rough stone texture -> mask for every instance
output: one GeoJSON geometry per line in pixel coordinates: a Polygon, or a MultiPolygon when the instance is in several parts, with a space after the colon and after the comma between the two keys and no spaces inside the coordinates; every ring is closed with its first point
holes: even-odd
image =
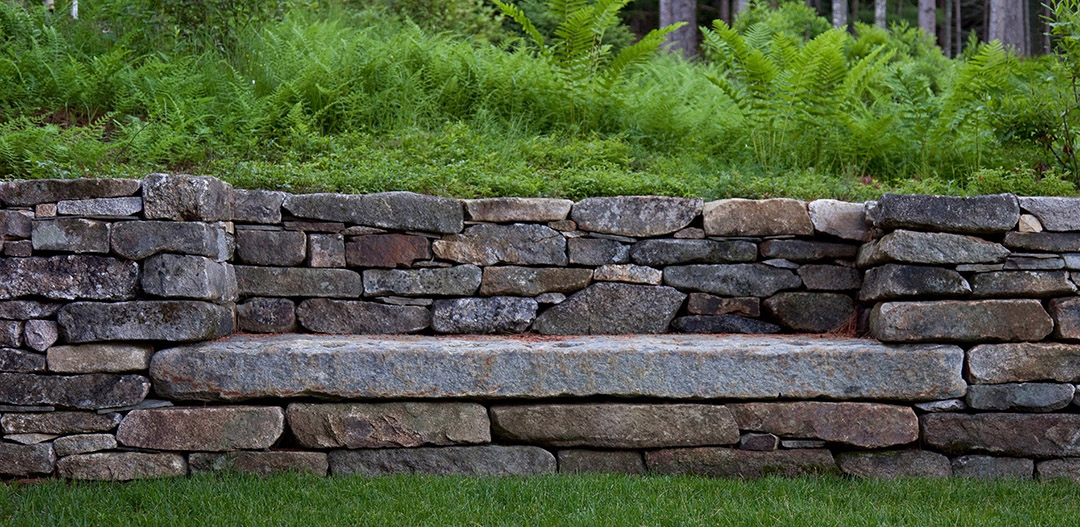
{"type": "Polygon", "coordinates": [[[344,237],[339,234],[310,234],[308,238],[308,246],[307,250],[308,256],[307,263],[309,267],[322,268],[340,268],[345,267],[347,263],[344,237]]]}
{"type": "Polygon", "coordinates": [[[188,467],[183,455],[170,453],[111,452],[76,455],[63,458],[56,465],[61,478],[84,480],[119,481],[184,476],[188,474],[188,467]]]}
{"type": "Polygon", "coordinates": [[[73,300],[78,299],[109,300],[123,300],[135,297],[138,273],[138,265],[134,262],[126,262],[109,257],[84,255],[65,255],[52,257],[6,258],[0,259],[0,298],[4,299],[31,296],[41,296],[51,299],[73,300]]]}
{"type": "Polygon", "coordinates": [[[23,332],[23,339],[26,346],[38,352],[44,352],[58,340],[58,327],[55,321],[48,320],[29,320],[24,323],[23,332]]]}
{"type": "Polygon", "coordinates": [[[1049,231],[1080,231],[1080,199],[1064,197],[1020,197],[1019,202],[1021,209],[1037,217],[1043,228],[1049,231]]]}
{"type": "Polygon", "coordinates": [[[60,218],[58,219],[40,220],[33,222],[32,235],[32,246],[35,251],[59,251],[79,253],[108,253],[110,249],[109,225],[98,221],[79,218],[60,218]]]}
{"type": "Polygon", "coordinates": [[[255,265],[278,266],[287,267],[300,265],[305,261],[306,255],[307,237],[303,232],[293,231],[277,231],[242,229],[236,232],[236,255],[240,262],[255,265]]]}
{"type": "Polygon", "coordinates": [[[872,219],[876,227],[884,229],[916,229],[962,233],[999,233],[1008,231],[1016,227],[1020,214],[1019,204],[1015,195],[1003,194],[966,197],[885,194],[879,199],[876,213],[872,219]]]}
{"type": "Polygon", "coordinates": [[[1031,459],[998,457],[979,455],[965,455],[957,458],[952,461],[953,476],[981,479],[996,479],[1009,478],[1032,479],[1034,471],[1034,463],[1031,459]]]}
{"type": "Polygon", "coordinates": [[[201,256],[166,254],[159,254],[144,260],[140,283],[144,293],[155,296],[170,298],[190,298],[220,303],[236,301],[238,289],[236,275],[232,265],[201,256]]]}
{"type": "Polygon", "coordinates": [[[1030,233],[1010,232],[1005,235],[1004,242],[1005,247],[1030,251],[1053,252],[1080,252],[1080,233],[1056,233],[1050,232],[1030,233]]]}
{"type": "Polygon", "coordinates": [[[363,291],[366,296],[384,295],[413,296],[469,296],[475,294],[480,286],[482,275],[481,269],[474,265],[467,264],[446,268],[439,268],[408,270],[364,270],[363,275],[363,291]]]}
{"type": "Polygon", "coordinates": [[[650,472],[667,475],[678,474],[689,474],[714,477],[749,479],[769,476],[794,477],[809,475],[828,475],[837,473],[834,457],[827,449],[803,449],[760,452],[725,448],[699,447],[690,448],[659,450],[645,452],[646,466],[650,472]]]}
{"type": "Polygon", "coordinates": [[[392,334],[418,332],[430,326],[431,322],[431,314],[427,308],[414,306],[397,306],[372,302],[325,299],[309,299],[300,303],[296,310],[296,315],[301,326],[310,331],[318,333],[345,334],[392,334]]]}
{"type": "Polygon", "coordinates": [[[641,453],[632,451],[617,451],[574,449],[566,449],[557,451],[558,471],[562,474],[578,474],[593,473],[642,475],[646,472],[644,461],[641,453]]]}
{"type": "Polygon", "coordinates": [[[590,197],[574,204],[571,213],[571,219],[575,221],[580,230],[636,237],[650,237],[672,233],[688,226],[702,211],[703,200],[695,198],[679,198],[651,196],[590,197]]]}
{"type": "Polygon", "coordinates": [[[150,383],[147,378],[137,375],[120,375],[98,374],[71,376],[44,375],[9,373],[0,373],[0,404],[23,406],[43,405],[83,409],[114,408],[129,406],[136,404],[143,400],[149,392],[150,383]]]}
{"type": "Polygon", "coordinates": [[[623,448],[630,449],[734,444],[739,442],[739,429],[729,410],[723,406],[695,404],[545,404],[536,405],[495,406],[491,408],[492,428],[496,437],[513,442],[559,447],[593,447],[613,449],[623,448]]]}
{"type": "Polygon", "coordinates": [[[862,403],[801,401],[786,403],[754,403],[729,405],[740,429],[771,433],[784,437],[816,439],[868,448],[879,448],[910,443],[918,439],[918,420],[913,410],[909,407],[871,403],[862,403]]]}
{"type": "Polygon", "coordinates": [[[933,401],[914,404],[914,407],[925,412],[943,412],[962,411],[968,408],[963,399],[944,399],[946,400],[933,401]]]}
{"type": "Polygon", "coordinates": [[[295,305],[292,300],[281,298],[275,298],[255,297],[237,306],[237,321],[239,330],[244,332],[263,333],[287,333],[296,331],[296,318],[295,305]]]}
{"type": "Polygon", "coordinates": [[[785,327],[798,332],[822,333],[840,330],[846,326],[853,323],[856,315],[854,301],[845,294],[792,292],[790,293],[780,293],[765,300],[764,305],[769,313],[785,327]]]}
{"type": "Polygon", "coordinates": [[[809,202],[808,208],[812,223],[816,231],[832,235],[843,239],[863,241],[868,237],[869,229],[866,220],[864,203],[853,203],[827,199],[822,199],[809,202]]]}
{"type": "Polygon", "coordinates": [[[858,246],[850,244],[816,241],[792,239],[781,239],[779,240],[767,240],[761,243],[760,252],[763,258],[779,258],[797,262],[805,262],[835,259],[855,259],[858,250],[858,246]]]}
{"type": "Polygon", "coordinates": [[[45,371],[46,363],[45,356],[37,353],[33,353],[18,349],[0,348],[0,372],[30,373],[41,372],[45,371]]]}
{"type": "Polygon", "coordinates": [[[1076,286],[1070,281],[1068,272],[1062,271],[1001,271],[976,274],[972,282],[973,296],[978,297],[1017,297],[1036,298],[1067,295],[1073,295],[1076,291],[1076,286]]]}
{"type": "Polygon", "coordinates": [[[1031,254],[1013,254],[1009,256],[1002,269],[1009,270],[1057,270],[1065,268],[1065,262],[1063,258],[1059,256],[1035,253],[1031,254]]]}
{"type": "Polygon", "coordinates": [[[1054,459],[1037,463],[1036,470],[1039,479],[1044,481],[1056,479],[1070,479],[1080,483],[1080,458],[1068,458],[1066,459],[1054,459]]]}
{"type": "Polygon", "coordinates": [[[573,205],[574,201],[562,199],[502,197],[496,198],[462,200],[469,218],[474,221],[498,223],[527,222],[548,222],[565,220],[573,205]]]}
{"type": "Polygon", "coordinates": [[[488,445],[459,447],[355,450],[339,450],[329,452],[330,471],[334,475],[365,475],[369,476],[399,474],[462,475],[471,476],[515,476],[549,474],[556,472],[556,460],[551,453],[541,448],[529,446],[502,446],[488,445]]]}
{"type": "Polygon", "coordinates": [[[57,456],[63,457],[114,449],[117,445],[115,437],[110,434],[82,434],[57,438],[53,444],[57,456]]]}
{"type": "Polygon", "coordinates": [[[59,201],[56,205],[58,214],[69,216],[98,217],[106,218],[132,216],[142,211],[142,197],[122,197],[120,198],[102,198],[59,201]]]}
{"type": "Polygon", "coordinates": [[[33,254],[32,245],[30,240],[8,240],[3,242],[3,248],[4,256],[15,258],[25,258],[29,257],[33,254]]]}
{"type": "Polygon", "coordinates": [[[779,437],[773,434],[765,433],[755,433],[752,432],[740,434],[739,448],[743,450],[762,451],[769,451],[778,450],[780,443],[779,437]]]}
{"type": "Polygon", "coordinates": [[[609,281],[651,285],[660,285],[662,281],[662,271],[653,268],[631,264],[611,264],[602,266],[595,271],[592,278],[597,281],[609,281]]]}
{"type": "Polygon", "coordinates": [[[478,334],[505,333],[520,333],[525,331],[535,318],[538,307],[537,301],[529,298],[509,297],[489,297],[487,298],[466,298],[447,300],[436,300],[433,305],[432,318],[432,329],[439,333],[478,334]]]}
{"type": "Polygon", "coordinates": [[[129,179],[97,179],[83,178],[81,179],[48,179],[11,181],[0,183],[0,201],[7,206],[31,206],[43,203],[54,203],[65,200],[131,196],[140,190],[140,181],[129,179]]]}
{"type": "Polygon", "coordinates": [[[233,240],[221,226],[197,222],[143,221],[117,222],[112,226],[111,233],[112,251],[118,255],[131,260],[141,260],[156,254],[165,252],[205,256],[220,261],[225,261],[231,257],[233,250],[233,240]]]}
{"type": "Polygon", "coordinates": [[[282,204],[287,194],[283,192],[274,191],[234,189],[232,193],[233,211],[232,221],[247,223],[268,224],[276,224],[282,222],[282,204]]]}
{"type": "Polygon", "coordinates": [[[617,241],[597,238],[570,238],[567,243],[570,264],[580,265],[597,266],[608,264],[618,264],[630,262],[631,246],[623,244],[617,241]]]}
{"type": "Polygon", "coordinates": [[[760,299],[753,297],[723,298],[703,293],[690,293],[687,305],[688,313],[696,315],[724,315],[729,314],[750,317],[760,317],[760,299]]]}
{"type": "Polygon", "coordinates": [[[921,415],[922,441],[931,447],[949,452],[964,452],[973,451],[1016,456],[1047,457],[1074,456],[1080,455],[1080,415],[1070,414],[1035,414],[987,413],[970,415],[947,413],[921,415]]]}
{"type": "Polygon", "coordinates": [[[24,323],[21,321],[14,321],[0,320],[0,346],[18,347],[22,346],[22,331],[24,323]]]}
{"type": "Polygon", "coordinates": [[[1009,254],[1009,250],[999,244],[971,236],[945,233],[921,232],[898,230],[884,236],[876,244],[864,246],[864,251],[870,251],[867,256],[860,255],[860,259],[868,260],[871,265],[893,261],[909,263],[937,265],[975,263],[992,263],[1003,262],[1009,254]]]}
{"type": "Polygon", "coordinates": [[[32,234],[33,215],[27,214],[21,211],[7,210],[0,210],[0,237],[23,238],[29,238],[32,234]]]}
{"type": "MultiPolygon", "coordinates": [[[[815,398],[919,401],[962,397],[967,387],[961,376],[964,354],[960,347],[940,345],[888,346],[868,340],[785,337],[716,337],[687,335],[510,339],[503,337],[328,337],[292,335],[255,338],[245,336],[163,350],[155,354],[150,369],[158,395],[175,400],[232,400],[321,396],[346,398],[473,397],[492,398],[586,396],[596,395],[671,398],[815,398]]],[[[9,404],[46,404],[37,402],[18,402],[9,404]]]]}
{"type": "Polygon", "coordinates": [[[223,454],[201,453],[192,453],[189,457],[189,466],[192,474],[220,471],[225,470],[264,476],[272,474],[291,472],[306,473],[322,476],[328,475],[328,456],[324,452],[273,451],[271,452],[234,452],[223,454]]]}
{"type": "Polygon", "coordinates": [[[297,217],[328,221],[342,222],[396,230],[442,233],[456,233],[462,231],[464,215],[461,203],[454,199],[423,195],[406,192],[386,192],[366,195],[310,194],[288,196],[283,203],[285,209],[297,217]]]}
{"type": "Polygon", "coordinates": [[[694,315],[675,318],[672,322],[672,327],[677,331],[685,333],[725,334],[732,333],[755,334],[768,334],[779,333],[781,330],[780,326],[752,318],[746,318],[736,315],[698,316],[694,315]]]}
{"type": "Polygon", "coordinates": [[[858,270],[851,267],[836,265],[805,265],[798,268],[797,272],[807,289],[826,291],[843,291],[860,289],[864,281],[858,270]]]}
{"type": "Polygon", "coordinates": [[[178,300],[174,301],[140,301],[109,303],[77,302],[67,305],[58,312],[58,320],[63,338],[70,343],[81,343],[118,340],[160,340],[176,342],[211,340],[231,334],[234,330],[232,308],[204,302],[178,300]]]}
{"type": "Polygon", "coordinates": [[[523,224],[505,225],[482,224],[468,227],[463,234],[447,236],[433,243],[434,254],[440,258],[456,262],[486,266],[498,264],[545,265],[567,265],[566,240],[559,232],[542,225],[523,224]]]}
{"type": "Polygon", "coordinates": [[[1074,385],[1068,384],[1033,383],[1010,383],[991,385],[975,385],[969,386],[966,400],[969,407],[980,410],[1047,412],[1058,410],[1066,407],[1072,402],[1075,391],[1074,385]]]}
{"type": "Polygon", "coordinates": [[[748,200],[744,199],[723,199],[705,204],[703,209],[704,219],[704,229],[707,236],[761,236],[784,235],[812,235],[814,231],[806,202],[789,199],[748,200]]]}
{"type": "Polygon", "coordinates": [[[1045,343],[1023,343],[987,344],[976,346],[968,351],[967,373],[973,383],[986,384],[1039,381],[1080,382],[1080,345],[1047,342],[1045,343]]]}
{"type": "Polygon", "coordinates": [[[100,414],[92,412],[56,411],[41,413],[21,413],[7,414],[0,418],[0,425],[5,433],[11,433],[64,434],[74,434],[96,432],[110,432],[118,426],[122,417],[119,413],[112,413],[100,414]]]}
{"type": "Polygon", "coordinates": [[[950,460],[942,454],[921,450],[901,450],[888,452],[844,452],[836,456],[837,465],[843,473],[860,478],[888,479],[917,477],[924,478],[940,478],[952,476],[952,469],[950,460]]]}
{"type": "Polygon", "coordinates": [[[495,295],[509,295],[532,296],[553,292],[562,293],[572,293],[584,288],[590,283],[594,272],[590,269],[568,268],[536,268],[512,266],[484,267],[479,293],[484,296],[495,295]]]}
{"type": "Polygon", "coordinates": [[[306,448],[328,449],[341,448],[353,449],[366,448],[414,447],[428,445],[454,445],[487,443],[491,441],[490,425],[486,407],[475,403],[435,402],[365,404],[360,403],[318,404],[296,403],[289,405],[286,414],[290,429],[298,444],[306,448]]]}
{"type": "Polygon", "coordinates": [[[56,204],[49,203],[45,204],[39,204],[34,206],[33,216],[36,218],[40,218],[53,217],[57,216],[57,209],[56,204]]]}
{"type": "Polygon", "coordinates": [[[324,297],[357,298],[363,293],[363,280],[360,274],[352,270],[340,269],[287,268],[246,266],[234,266],[240,296],[293,297],[324,297]]]}
{"type": "Polygon", "coordinates": [[[346,245],[346,262],[351,267],[375,267],[379,268],[412,267],[417,260],[428,260],[432,258],[432,254],[429,240],[423,236],[396,234],[374,234],[351,238],[346,245]]]}
{"type": "Polygon", "coordinates": [[[662,333],[666,331],[671,321],[687,296],[672,288],[616,283],[597,283],[573,295],[564,302],[546,310],[536,318],[533,329],[540,334],[553,335],[643,333],[662,333]]]}
{"type": "Polygon", "coordinates": [[[47,353],[49,370],[58,373],[90,373],[139,371],[147,369],[154,351],[153,346],[118,342],[116,343],[88,344],[72,346],[56,346],[49,348],[47,353]]]}
{"type": "Polygon", "coordinates": [[[232,186],[210,176],[171,175],[167,174],[152,174],[143,179],[144,216],[148,219],[164,219],[180,221],[231,221],[233,216],[232,186]]]}
{"type": "Polygon", "coordinates": [[[0,443],[0,475],[7,476],[19,476],[23,477],[40,474],[52,474],[56,461],[56,455],[50,443],[25,445],[6,443],[0,443]]]}
{"type": "Polygon", "coordinates": [[[1020,232],[1042,232],[1044,229],[1041,223],[1036,216],[1029,214],[1022,214],[1019,218],[1017,229],[1020,232]]]}
{"type": "Polygon", "coordinates": [[[328,193],[311,193],[313,194],[289,195],[285,197],[282,205],[285,210],[297,217],[338,222],[361,223],[365,215],[362,209],[365,207],[364,196],[328,193]]]}
{"type": "Polygon", "coordinates": [[[906,297],[923,296],[944,297],[965,295],[971,293],[971,286],[957,271],[935,267],[890,264],[867,270],[859,296],[860,301],[874,301],[906,297]]]}
{"type": "Polygon", "coordinates": [[[678,288],[699,291],[725,296],[740,297],[750,296],[767,297],[785,289],[795,289],[802,285],[801,279],[791,271],[760,264],[719,264],[709,265],[670,266],[664,269],[664,284],[678,288]]]}
{"type": "Polygon", "coordinates": [[[278,407],[227,406],[229,407],[188,408],[175,407],[132,411],[121,421],[117,434],[117,440],[125,446],[160,450],[226,451],[241,449],[264,449],[270,447],[282,434],[284,427],[284,411],[278,407]]]}
{"type": "Polygon", "coordinates": [[[697,240],[656,239],[640,241],[632,246],[631,257],[636,264],[658,267],[676,264],[753,262],[756,258],[758,249],[754,243],[744,240],[717,241],[709,240],[697,240]]]}
{"type": "Polygon", "coordinates": [[[0,319],[11,320],[26,320],[36,318],[45,318],[54,316],[63,304],[61,303],[45,302],[30,300],[13,300],[9,301],[0,301],[0,319]]]}
{"type": "Polygon", "coordinates": [[[1054,329],[1054,323],[1037,299],[1007,300],[892,302],[878,304],[872,311],[870,319],[871,332],[875,338],[888,342],[917,342],[934,341],[938,342],[1035,341],[1043,339],[1054,329]]]}
{"type": "Polygon", "coordinates": [[[1073,340],[1080,339],[1080,298],[1060,298],[1049,301],[1049,309],[1056,323],[1055,336],[1059,338],[1073,340]]]}

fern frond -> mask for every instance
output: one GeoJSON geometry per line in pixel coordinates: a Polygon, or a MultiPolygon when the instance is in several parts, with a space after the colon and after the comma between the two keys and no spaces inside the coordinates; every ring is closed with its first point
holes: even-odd
{"type": "Polygon", "coordinates": [[[681,22],[666,27],[653,30],[635,44],[623,48],[609,64],[601,78],[600,85],[601,89],[606,92],[610,91],[628,68],[644,62],[659,49],[668,34],[683,26],[686,22],[681,22]]]}
{"type": "Polygon", "coordinates": [[[525,33],[532,39],[534,43],[542,52],[546,49],[543,37],[533,23],[521,9],[515,5],[501,0],[492,0],[502,13],[512,19],[520,25],[525,33]]]}

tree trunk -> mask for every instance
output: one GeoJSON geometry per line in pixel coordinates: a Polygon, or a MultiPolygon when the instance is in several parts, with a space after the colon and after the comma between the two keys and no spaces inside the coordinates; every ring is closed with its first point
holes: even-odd
{"type": "Polygon", "coordinates": [[[74,19],[78,20],[78,0],[72,0],[72,2],[70,10],[70,16],[74,19]]]}
{"type": "Polygon", "coordinates": [[[939,41],[943,49],[944,53],[947,57],[953,57],[953,40],[952,36],[953,20],[953,6],[954,0],[944,0],[944,20],[941,26],[941,33],[939,41]]]}
{"type": "Polygon", "coordinates": [[[999,40],[1006,46],[1014,48],[1019,55],[1027,55],[1027,50],[1024,40],[1025,31],[1023,25],[1024,18],[1023,11],[1023,3],[1019,0],[990,0],[990,6],[988,36],[988,40],[999,40]]]}
{"type": "Polygon", "coordinates": [[[887,24],[886,18],[887,10],[887,0],[875,0],[875,23],[878,27],[885,28],[887,24]]]}
{"type": "Polygon", "coordinates": [[[741,13],[745,11],[749,6],[749,0],[736,0],[736,13],[741,13]]]}
{"type": "Polygon", "coordinates": [[[954,45],[954,56],[958,56],[962,52],[963,40],[963,21],[961,0],[954,0],[955,10],[954,17],[955,27],[954,36],[955,40],[954,45]]]}
{"type": "Polygon", "coordinates": [[[721,0],[719,7],[719,18],[723,21],[729,25],[733,23],[730,10],[731,5],[729,0],[721,0]]]}
{"type": "Polygon", "coordinates": [[[847,0],[833,0],[832,5],[833,10],[832,17],[832,23],[835,28],[838,28],[846,26],[848,22],[848,5],[847,0]]]}
{"type": "Polygon", "coordinates": [[[859,13],[861,8],[860,4],[860,0],[852,0],[851,5],[851,12],[850,17],[852,25],[859,20],[859,13]]]}
{"type": "Polygon", "coordinates": [[[687,58],[692,57],[697,54],[698,43],[696,17],[696,0],[660,0],[660,28],[680,22],[687,22],[684,26],[669,34],[666,39],[666,49],[671,52],[680,52],[687,58]]]}
{"type": "Polygon", "coordinates": [[[935,0],[919,0],[918,5],[918,25],[922,31],[931,36],[936,36],[936,9],[935,0]]]}

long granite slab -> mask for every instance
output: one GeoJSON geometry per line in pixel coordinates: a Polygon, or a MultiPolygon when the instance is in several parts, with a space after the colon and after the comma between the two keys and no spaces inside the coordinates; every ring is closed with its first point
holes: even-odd
{"type": "Polygon", "coordinates": [[[533,398],[595,395],[689,399],[825,398],[830,399],[933,400],[964,396],[967,386],[962,377],[963,349],[947,345],[885,345],[872,340],[815,338],[811,337],[678,335],[516,338],[498,337],[353,336],[284,335],[263,337],[239,335],[217,341],[177,347],[156,353],[150,368],[155,389],[161,396],[176,400],[231,401],[264,398],[319,397],[336,398],[533,398]]]}

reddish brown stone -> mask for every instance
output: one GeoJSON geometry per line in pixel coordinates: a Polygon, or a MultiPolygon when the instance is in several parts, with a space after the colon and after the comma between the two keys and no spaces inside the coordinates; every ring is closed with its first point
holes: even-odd
{"type": "Polygon", "coordinates": [[[1080,455],[1080,415],[1070,414],[1044,414],[988,413],[971,415],[948,413],[922,415],[922,439],[928,446],[948,452],[969,452],[973,451],[1024,457],[1055,457],[1080,455]]]}
{"type": "Polygon", "coordinates": [[[381,268],[410,267],[416,260],[426,260],[432,257],[429,240],[422,236],[397,234],[377,234],[354,237],[346,243],[346,259],[349,267],[377,267],[381,268]]]}
{"type": "Polygon", "coordinates": [[[728,405],[735,417],[740,429],[775,434],[782,437],[816,439],[869,448],[877,448],[910,443],[918,439],[918,420],[912,408],[901,406],[871,403],[825,402],[803,401],[786,403],[753,403],[728,405]]]}
{"type": "Polygon", "coordinates": [[[690,293],[687,308],[689,314],[718,316],[728,314],[750,317],[760,317],[760,300],[755,297],[747,297],[725,298],[703,293],[690,293]]]}

